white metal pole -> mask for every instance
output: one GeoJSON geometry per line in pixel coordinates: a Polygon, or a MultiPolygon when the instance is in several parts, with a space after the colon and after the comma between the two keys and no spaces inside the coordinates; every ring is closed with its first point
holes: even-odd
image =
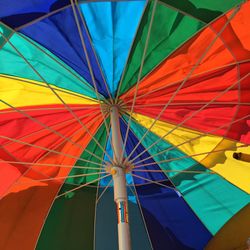
{"type": "Polygon", "coordinates": [[[117,208],[118,228],[118,234],[119,250],[131,250],[130,235],[128,216],[128,208],[127,195],[126,184],[125,169],[122,165],[122,158],[123,160],[122,151],[122,140],[120,131],[119,112],[119,107],[114,104],[111,108],[110,113],[112,133],[112,140],[114,151],[114,157],[113,155],[115,165],[111,167],[111,172],[113,177],[114,187],[114,200],[116,204],[117,208]]]}

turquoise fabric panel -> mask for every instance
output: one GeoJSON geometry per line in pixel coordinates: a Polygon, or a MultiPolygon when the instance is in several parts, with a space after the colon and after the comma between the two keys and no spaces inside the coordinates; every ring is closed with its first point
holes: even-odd
{"type": "MultiPolygon", "coordinates": [[[[93,98],[97,98],[95,92],[91,85],[88,84],[85,79],[80,76],[79,74],[69,67],[66,64],[44,47],[25,36],[18,33],[16,33],[10,37],[9,42],[6,42],[0,51],[0,73],[2,74],[43,82],[42,78],[46,79],[46,82],[57,87],[65,89],[76,93],[85,95],[93,98]],[[34,68],[43,77],[41,78],[34,70],[34,68]],[[28,63],[20,56],[22,55],[28,62],[28,63]],[[31,66],[28,65],[29,62],[31,66]]],[[[4,43],[6,38],[10,35],[12,29],[9,29],[5,26],[0,24],[0,42],[4,43]]]]}
{"type": "Polygon", "coordinates": [[[127,59],[129,52],[131,46],[146,2],[145,0],[139,0],[137,1],[115,2],[100,2],[84,3],[80,5],[84,17],[93,42],[93,44],[99,58],[100,63],[106,78],[110,91],[113,96],[115,92],[127,59]],[[134,16],[130,16],[132,12],[134,16]]]}
{"type": "MultiPolygon", "coordinates": [[[[211,171],[200,164],[191,158],[181,158],[186,155],[176,147],[166,152],[153,157],[156,163],[157,162],[174,159],[179,157],[182,159],[161,163],[158,164],[162,170],[178,170],[201,171],[205,173],[166,173],[182,196],[209,231],[214,235],[215,235],[222,226],[238,212],[250,202],[250,196],[217,174],[209,174],[211,171]]],[[[142,144],[145,148],[148,148],[148,152],[150,155],[154,155],[171,147],[172,145],[162,140],[151,148],[148,147],[160,138],[150,131],[147,136],[143,139],[142,144]]],[[[131,119],[131,130],[135,133],[138,138],[142,138],[147,129],[138,124],[131,119]]],[[[127,117],[123,116],[126,121],[127,117]]],[[[138,158],[135,162],[140,160],[138,158]]],[[[135,164],[135,166],[141,163],[135,164]]]]}

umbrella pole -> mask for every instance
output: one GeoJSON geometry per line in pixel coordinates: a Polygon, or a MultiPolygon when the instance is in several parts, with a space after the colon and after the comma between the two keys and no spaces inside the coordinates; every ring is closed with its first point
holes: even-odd
{"type": "Polygon", "coordinates": [[[117,208],[118,228],[118,234],[119,250],[131,250],[130,241],[130,234],[128,218],[128,207],[127,196],[126,183],[125,168],[122,164],[123,157],[122,154],[122,141],[120,129],[119,114],[119,106],[113,105],[110,110],[111,125],[112,131],[112,140],[114,151],[114,157],[113,155],[115,165],[111,169],[110,171],[113,177],[114,187],[114,200],[116,204],[117,208]]]}

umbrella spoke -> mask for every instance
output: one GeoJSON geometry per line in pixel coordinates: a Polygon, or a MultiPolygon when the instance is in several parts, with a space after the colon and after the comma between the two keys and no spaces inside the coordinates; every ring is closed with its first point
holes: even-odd
{"type": "Polygon", "coordinates": [[[87,183],[86,183],[75,188],[65,192],[59,195],[58,194],[56,198],[59,198],[67,194],[82,188],[88,186],[88,185],[96,182],[107,177],[111,175],[112,174],[107,174],[105,175],[100,177],[87,183]]]}
{"type": "MultiPolygon", "coordinates": [[[[67,94],[68,95],[73,96],[86,100],[93,102],[97,102],[99,100],[91,99],[90,97],[76,93],[69,91],[68,91],[64,89],[53,87],[51,85],[51,89],[53,89],[55,91],[67,94]]],[[[48,89],[49,87],[46,85],[40,84],[36,82],[32,81],[26,80],[23,78],[19,78],[18,81],[30,84],[31,85],[39,86],[39,87],[48,89]]],[[[0,78],[1,77],[10,79],[15,80],[18,78],[14,77],[8,75],[0,74],[0,78]]],[[[87,104],[91,107],[93,105],[98,105],[94,103],[92,104],[87,104]]]]}
{"type": "Polygon", "coordinates": [[[67,5],[66,5],[60,8],[50,12],[38,18],[35,18],[35,19],[20,26],[15,28],[15,31],[18,31],[27,27],[37,22],[49,17],[53,15],[70,7],[70,4],[69,4],[67,5]]]}
{"type": "MultiPolygon", "coordinates": [[[[238,102],[241,102],[241,86],[240,81],[241,75],[240,68],[240,64],[237,59],[235,54],[231,48],[227,44],[224,40],[220,33],[219,35],[220,39],[224,45],[225,47],[229,52],[234,59],[236,63],[237,67],[237,71],[238,85],[238,102]]],[[[232,120],[235,120],[239,111],[240,107],[238,104],[232,120]]],[[[215,34],[216,35],[218,34],[216,30],[214,29],[212,25],[209,25],[209,27],[215,34]]],[[[231,125],[227,128],[227,132],[225,133],[226,135],[229,131],[231,127],[231,125]]],[[[233,30],[232,32],[234,32],[233,30]]]]}
{"type": "MultiPolygon", "coordinates": [[[[164,161],[159,161],[155,163],[155,164],[151,162],[149,163],[145,163],[140,165],[136,165],[132,170],[134,172],[183,172],[182,170],[161,170],[163,169],[155,170],[139,170],[137,169],[142,167],[156,165],[158,166],[159,163],[166,162],[164,161]]],[[[177,160],[185,158],[190,158],[194,156],[205,154],[206,153],[201,153],[203,154],[199,154],[188,156],[182,157],[174,159],[169,159],[167,160],[171,161],[177,160]]],[[[142,162],[147,161],[145,160],[151,159],[154,157],[150,155],[150,156],[137,162],[133,162],[134,165],[139,163],[142,162]]],[[[204,171],[187,171],[189,172],[196,173],[200,172],[201,173],[207,173],[204,171]]],[[[134,133],[132,130],[132,132],[136,138],[137,137],[134,133]]],[[[223,150],[219,150],[217,151],[221,151],[223,150]]],[[[246,147],[245,144],[244,147],[246,147]]],[[[186,170],[183,171],[185,172],[186,170]]]]}
{"type": "MultiPolygon", "coordinates": [[[[166,185],[161,182],[163,182],[168,181],[167,177],[165,180],[158,180],[156,181],[143,177],[133,173],[130,174],[135,177],[143,180],[148,181],[148,183],[145,184],[149,184],[156,184],[163,187],[176,191],[176,189],[172,187],[166,185]]],[[[140,185],[146,185],[144,184],[142,184],[140,185]]]]}
{"type": "Polygon", "coordinates": [[[138,90],[139,84],[140,81],[143,68],[147,50],[152,28],[152,25],[153,23],[156,10],[156,5],[157,7],[158,0],[155,0],[154,3],[152,13],[150,20],[148,31],[146,39],[141,63],[139,71],[136,85],[136,89],[134,94],[133,101],[130,111],[129,119],[127,127],[122,150],[122,155],[124,155],[125,149],[127,142],[129,131],[130,126],[131,122],[132,114],[134,111],[134,107],[138,90]]]}
{"type": "Polygon", "coordinates": [[[106,186],[102,192],[97,198],[96,201],[96,205],[100,200],[101,198],[110,186],[113,181],[113,179],[111,179],[106,186]]]}
{"type": "MultiPolygon", "coordinates": [[[[46,18],[51,16],[64,10],[72,6],[70,5],[72,4],[68,4],[64,6],[48,13],[44,15],[43,15],[40,17],[36,18],[33,20],[22,25],[15,28],[15,31],[18,31],[31,25],[46,18]]],[[[125,0],[112,0],[112,2],[118,2],[123,1],[125,0]]],[[[82,3],[86,3],[86,0],[79,0],[80,4],[82,1],[82,3]]],[[[97,0],[88,0],[88,2],[97,2],[97,0]]],[[[1,50],[1,46],[0,48],[1,50]]]]}
{"type": "MultiPolygon", "coordinates": [[[[181,103],[173,103],[168,106],[188,106],[203,105],[208,103],[206,102],[191,102],[187,103],[183,102],[184,103],[179,102],[181,103]]],[[[250,103],[230,102],[213,102],[213,103],[209,105],[217,105],[215,106],[222,105],[224,106],[229,105],[246,105],[246,106],[250,105],[250,103]]],[[[142,108],[147,107],[160,107],[166,105],[163,103],[152,103],[150,104],[139,104],[134,106],[137,107],[142,108]]]]}
{"type": "MultiPolygon", "coordinates": [[[[0,163],[5,178],[0,191],[5,207],[16,206],[6,214],[6,222],[3,229],[3,245],[18,246],[23,237],[19,237],[21,224],[16,227],[16,216],[12,216],[13,212],[32,219],[24,225],[22,234],[39,225],[27,244],[34,248],[42,248],[58,242],[49,231],[58,224],[55,219],[65,217],[57,236],[67,241],[67,228],[72,231],[71,243],[60,241],[58,246],[86,245],[93,248],[109,246],[103,244],[109,233],[99,231],[98,220],[106,217],[99,210],[109,206],[117,209],[118,248],[129,250],[134,244],[130,235],[129,210],[136,219],[134,223],[139,226],[138,237],[145,240],[139,244],[150,249],[168,245],[178,248],[188,244],[192,248],[206,247],[214,232],[220,231],[227,220],[247,205],[247,171],[244,162],[239,162],[240,168],[235,167],[237,148],[244,154],[250,146],[247,135],[247,127],[250,116],[247,80],[250,76],[247,71],[250,61],[250,53],[247,48],[248,38],[240,24],[247,24],[247,11],[250,7],[245,1],[228,3],[222,6],[215,3],[200,4],[188,3],[166,3],[162,0],[149,0],[139,1],[127,0],[122,4],[111,3],[125,0],[113,0],[108,4],[89,4],[105,0],[73,0],[61,2],[57,1],[53,3],[42,3],[37,6],[28,3],[10,10],[9,3],[3,12],[8,12],[0,23],[0,45],[6,58],[0,80],[15,86],[10,88],[6,85],[2,93],[0,114],[3,118],[0,150],[1,154],[0,163]],[[80,221],[79,235],[91,226],[90,234],[80,237],[71,230],[80,221]],[[86,220],[85,215],[79,217],[76,212],[83,210],[92,218],[86,220]],[[133,20],[127,18],[135,9],[139,11],[133,20]],[[8,239],[10,234],[19,241],[13,243],[8,239]],[[17,71],[11,67],[12,62],[17,65],[17,71]],[[208,219],[217,216],[216,222],[208,219]],[[102,67],[103,62],[108,62],[107,67],[102,67]],[[27,27],[27,34],[20,32],[27,27]],[[81,207],[82,202],[87,204],[86,208],[81,207]],[[47,38],[40,36],[41,31],[47,38]],[[198,235],[196,240],[192,234],[198,235]]],[[[228,244],[235,244],[234,240],[228,244]]]]}
{"type": "MultiPolygon", "coordinates": [[[[46,131],[46,128],[42,129],[41,129],[37,131],[36,131],[24,136],[19,137],[16,139],[22,139],[22,140],[26,138],[28,138],[34,135],[38,134],[43,131],[46,131]]],[[[76,121],[74,119],[68,120],[62,123],[60,123],[50,126],[53,127],[54,127],[67,124],[68,122],[70,126],[70,124],[73,120],[74,123],[76,121]]],[[[77,130],[68,137],[65,136],[65,138],[69,138],[69,139],[71,138],[82,130],[82,128],[80,128],[77,130]]],[[[98,120],[98,116],[93,120],[88,122],[85,124],[91,124],[89,123],[93,124],[93,121],[94,121],[98,120]]],[[[12,142],[8,142],[3,145],[6,146],[8,145],[13,143],[12,142]]],[[[68,140],[64,139],[62,142],[64,143],[64,142],[68,140]]],[[[78,147],[81,148],[83,147],[78,147]]]]}
{"type": "MultiPolygon", "coordinates": [[[[20,179],[21,178],[25,176],[29,171],[30,169],[31,171],[32,166],[29,167],[15,180],[14,181],[0,196],[0,200],[6,195],[13,186],[17,184],[17,183],[20,179]]],[[[2,147],[5,152],[10,155],[10,156],[18,161],[19,161],[19,159],[13,155],[13,154],[3,147],[2,147]]],[[[36,170],[36,169],[33,170],[38,173],[39,173],[39,174],[44,176],[45,177],[49,177],[46,174],[42,173],[41,172],[36,170]]]]}
{"type": "MultiPolygon", "coordinates": [[[[50,85],[41,75],[30,63],[15,46],[9,41],[8,42],[9,44],[27,64],[39,77],[49,88],[54,94],[61,102],[68,111],[76,120],[82,127],[91,137],[103,151],[104,151],[111,161],[112,163],[112,158],[109,156],[105,150],[96,139],[92,133],[89,130],[82,122],[79,118],[73,111],[69,106],[69,105],[64,102],[64,101],[60,96],[50,85]]],[[[5,40],[6,40],[6,38],[2,32],[0,32],[5,40]]]]}
{"type": "MultiPolygon", "coordinates": [[[[199,109],[194,112],[189,116],[178,124],[172,129],[166,133],[157,140],[146,149],[134,158],[132,161],[136,159],[142,154],[146,151],[148,150],[158,143],[167,136],[174,132],[174,131],[196,115],[201,111],[205,109],[205,108],[211,104],[217,99],[219,98],[233,88],[241,81],[247,78],[250,74],[249,72],[248,74],[243,77],[239,80],[238,80],[230,86],[223,91],[221,92],[217,95],[210,101],[208,102],[199,109]]],[[[149,131],[148,129],[147,132],[149,131]]]]}
{"type": "MultiPolygon", "coordinates": [[[[40,47],[34,42],[30,39],[29,39],[25,36],[22,34],[17,32],[18,29],[15,30],[5,24],[0,21],[0,24],[5,26],[6,27],[10,30],[12,31],[12,35],[14,34],[18,36],[19,36],[30,44],[41,52],[47,56],[52,60],[58,64],[62,67],[69,73],[82,83],[86,87],[91,91],[93,91],[93,88],[81,79],[77,74],[70,70],[61,62],[57,59],[53,57],[43,49],[40,47]]],[[[52,12],[45,16],[47,17],[51,15],[51,13],[56,13],[56,11],[54,12],[52,12]]],[[[11,37],[11,36],[7,39],[6,37],[6,42],[8,42],[11,37]]],[[[69,93],[67,94],[75,95],[77,94],[69,93]]],[[[40,20],[44,19],[42,18],[38,19],[40,20]]],[[[59,88],[57,91],[60,91],[59,88]]],[[[62,89],[61,91],[64,92],[62,89]]],[[[81,97],[81,95],[78,96],[81,97]]],[[[0,48],[1,50],[1,45],[0,48]]],[[[66,90],[65,92],[67,93],[66,90]]]]}
{"type": "MultiPolygon", "coordinates": [[[[100,104],[101,105],[100,95],[98,89],[97,91],[97,87],[93,71],[89,58],[85,42],[84,41],[83,36],[81,39],[82,46],[88,63],[88,66],[91,74],[91,78],[94,85],[94,90],[95,88],[96,95],[99,100],[100,104]]],[[[105,78],[103,74],[103,72],[96,55],[95,50],[93,46],[92,42],[90,42],[93,51],[100,71],[101,72],[105,87],[108,93],[108,94],[111,104],[113,104],[113,99],[110,92],[105,78]]],[[[82,13],[76,0],[75,1],[75,5],[77,8],[80,18],[88,36],[89,40],[90,41],[92,41],[88,32],[88,31],[85,20],[84,19],[82,13]]],[[[107,125],[106,120],[105,118],[104,121],[107,133],[107,138],[111,137],[110,136],[110,132],[111,124],[107,125]]],[[[78,32],[79,30],[79,35],[82,36],[82,32],[80,28],[79,29],[80,25],[77,15],[77,13],[75,16],[75,11],[73,10],[77,25],[77,27],[79,23],[78,32]]],[[[111,146],[114,153],[114,146],[112,140],[111,141],[111,146]]],[[[101,106],[100,106],[101,111],[103,116],[104,116],[104,112],[101,106]]],[[[72,6],[72,9],[74,9],[74,3],[72,6]]],[[[108,107],[110,105],[108,101],[107,103],[108,107]]]]}
{"type": "MultiPolygon", "coordinates": [[[[206,152],[189,155],[186,155],[181,157],[168,159],[159,161],[157,161],[157,164],[166,163],[167,163],[180,160],[186,159],[193,158],[197,156],[207,155],[208,156],[214,153],[225,152],[230,150],[234,150],[240,148],[249,147],[246,145],[242,145],[238,146],[234,146],[230,148],[226,148],[218,150],[214,150],[206,152]]],[[[133,164],[136,164],[136,167],[133,169],[137,169],[143,167],[153,165],[149,163],[141,164],[142,160],[139,161],[133,164]],[[137,165],[138,163],[140,165],[137,165]]],[[[145,159],[143,161],[146,160],[151,159],[149,158],[153,158],[157,155],[153,155],[149,157],[148,157],[145,159]]],[[[176,172],[175,170],[172,171],[176,172]]]]}
{"type": "MultiPolygon", "coordinates": [[[[185,78],[176,90],[160,112],[154,120],[154,121],[149,127],[140,140],[136,146],[131,152],[127,159],[128,161],[132,155],[148,133],[150,132],[152,128],[160,118],[165,111],[169,105],[179,92],[182,88],[183,86],[191,76],[192,74],[202,61],[211,48],[214,44],[218,38],[219,36],[224,30],[236,14],[239,11],[240,7],[237,7],[227,21],[220,31],[212,41],[206,49],[202,54],[185,78]]],[[[132,115],[131,113],[130,116],[132,115]]]]}
{"type": "MultiPolygon", "coordinates": [[[[70,0],[74,16],[77,27],[81,42],[82,46],[87,62],[89,70],[94,87],[97,99],[99,100],[100,109],[103,116],[104,122],[106,129],[108,137],[109,137],[110,131],[107,124],[106,120],[106,116],[101,105],[100,95],[97,87],[95,78],[91,64],[87,50],[86,45],[84,40],[82,31],[80,26],[80,22],[77,13],[78,10],[79,15],[87,33],[87,28],[84,20],[79,9],[79,7],[77,1],[74,2],[74,0],[70,0]],[[76,9],[75,7],[77,7],[77,11],[76,9]]],[[[105,79],[102,74],[102,77],[109,96],[110,100],[112,100],[111,94],[110,93],[105,79]]],[[[105,152],[110,161],[112,162],[112,159],[107,152],[105,152]]],[[[104,101],[105,102],[106,102],[105,98],[104,101]]],[[[102,72],[101,68],[100,71],[102,72]]]]}
{"type": "Polygon", "coordinates": [[[57,164],[45,163],[28,162],[18,161],[1,161],[0,159],[0,163],[16,164],[19,165],[28,165],[44,167],[48,167],[65,168],[70,168],[79,169],[96,170],[100,170],[102,165],[100,163],[100,167],[96,168],[98,167],[85,166],[81,166],[75,165],[74,166],[70,165],[57,164]]]}
{"type": "Polygon", "coordinates": [[[122,74],[121,79],[118,84],[118,87],[116,92],[115,103],[117,103],[119,98],[120,91],[124,78],[128,65],[130,54],[131,54],[134,43],[135,40],[140,26],[140,24],[144,15],[146,9],[149,2],[149,0],[146,0],[146,3],[142,14],[139,22],[138,25],[133,41],[131,44],[129,55],[127,58],[127,60],[124,67],[122,74]]]}
{"type": "MultiPolygon", "coordinates": [[[[165,85],[167,86],[163,86],[156,88],[152,89],[151,91],[147,91],[147,92],[138,96],[136,100],[137,100],[144,98],[145,100],[145,97],[152,94],[153,93],[158,92],[165,89],[173,86],[181,84],[180,83],[180,81],[178,81],[165,85]]],[[[208,70],[201,73],[192,75],[192,77],[197,77],[210,72],[217,70],[226,68],[231,66],[235,66],[239,64],[249,62],[250,60],[248,59],[249,60],[244,60],[228,64],[223,66],[224,67],[219,67],[208,70]]],[[[169,76],[165,76],[155,80],[156,81],[151,82],[151,85],[155,85],[154,84],[167,78],[169,76]]],[[[130,106],[127,104],[132,103],[132,100],[129,100],[126,102],[126,106],[130,106]]],[[[172,105],[171,103],[168,105],[172,105]]],[[[190,104],[189,102],[188,104],[190,104]]]]}
{"type": "MultiPolygon", "coordinates": [[[[101,158],[92,152],[88,150],[83,148],[81,145],[74,142],[70,139],[70,137],[67,137],[56,131],[57,132],[54,132],[55,130],[48,126],[44,124],[37,120],[37,123],[46,128],[42,129],[44,130],[48,129],[46,130],[53,131],[51,132],[60,136],[60,137],[64,139],[59,145],[61,145],[67,141],[81,149],[88,153],[89,155],[93,156],[98,159],[101,160],[102,160],[101,158]]],[[[18,139],[22,139],[30,137],[30,136],[40,132],[43,130],[40,130],[26,136],[24,136],[18,139]]],[[[98,116],[93,120],[88,121],[90,122],[85,123],[86,125],[90,123],[93,124],[94,124],[94,122],[98,120],[99,117],[98,116]]],[[[72,137],[76,134],[80,132],[82,129],[81,127],[70,136],[72,137]]],[[[3,145],[4,146],[6,146],[14,142],[12,141],[9,142],[3,145]]],[[[30,118],[29,114],[24,116],[28,116],[28,118],[30,118]]],[[[61,124],[55,124],[57,125],[61,125],[64,123],[59,123],[61,124]]],[[[36,120],[35,118],[34,118],[30,120],[36,120]]],[[[22,113],[23,115],[23,112],[22,113]]]]}
{"type": "MultiPolygon", "coordinates": [[[[98,199],[98,195],[100,186],[100,181],[98,181],[97,189],[96,190],[95,205],[94,223],[94,230],[93,245],[95,250],[95,246],[96,232],[96,225],[97,209],[97,204],[100,199],[100,196],[98,199]]],[[[109,138],[107,134],[106,136],[106,148],[107,146],[108,138],[109,138]]],[[[104,160],[105,155],[103,151],[103,155],[102,157],[104,162],[104,160]]],[[[111,126],[111,125],[110,123],[109,126],[109,130],[111,126]]],[[[105,169],[105,167],[103,164],[103,168],[105,169]]],[[[91,184],[88,186],[91,187],[91,184]]],[[[101,177],[100,175],[99,173],[99,177],[101,177]]],[[[104,192],[103,193],[104,195],[104,192]]]]}
{"type": "MultiPolygon", "coordinates": [[[[59,108],[61,107],[54,108],[50,107],[42,108],[20,107],[18,108],[22,111],[28,112],[37,111],[65,111],[65,108],[59,108]]],[[[72,110],[80,111],[81,110],[87,110],[90,108],[88,107],[82,107],[78,106],[80,107],[72,107],[72,110]]],[[[11,110],[7,109],[9,110],[4,110],[0,111],[0,114],[13,113],[17,112],[15,110],[11,110]]],[[[94,112],[88,115],[84,116],[85,117],[91,116],[93,114],[97,114],[94,112]]],[[[83,116],[79,117],[81,119],[82,117],[83,116]]]]}
{"type": "Polygon", "coordinates": [[[151,248],[152,250],[154,249],[152,244],[148,229],[146,223],[144,215],[142,209],[139,198],[137,193],[136,186],[135,187],[134,182],[132,182],[133,184],[132,188],[130,185],[128,186],[131,192],[132,192],[136,199],[137,203],[141,216],[145,230],[147,234],[148,239],[150,243],[151,248]]]}
{"type": "MultiPolygon", "coordinates": [[[[36,148],[52,153],[58,154],[63,156],[69,158],[75,159],[81,161],[86,161],[85,159],[74,156],[70,154],[67,154],[54,150],[44,147],[32,144],[19,140],[14,139],[9,137],[3,136],[0,135],[0,138],[9,140],[13,142],[19,143],[20,144],[25,145],[36,148]]],[[[101,165],[102,167],[102,164],[99,164],[95,162],[89,161],[88,162],[98,165],[101,165]]]]}
{"type": "MultiPolygon", "coordinates": [[[[40,180],[34,179],[32,180],[33,184],[35,182],[49,181],[64,180],[70,178],[76,178],[89,176],[105,174],[107,172],[105,171],[101,171],[101,169],[104,170],[103,165],[101,164],[96,163],[97,164],[101,166],[102,167],[97,168],[82,166],[72,166],[68,165],[52,164],[46,164],[32,163],[28,163],[29,165],[36,166],[44,166],[49,167],[47,166],[58,167],[64,167],[74,169],[80,169],[95,170],[99,170],[98,172],[84,173],[86,174],[71,175],[56,177],[52,177],[44,179],[38,179],[40,180]]],[[[24,182],[26,183],[21,182],[23,183],[18,183],[18,185],[27,184],[32,183],[30,182],[24,182]]],[[[27,163],[22,162],[18,162],[20,163],[23,165],[27,163]]],[[[13,161],[14,162],[11,162],[16,164],[17,162],[13,161]]],[[[39,173],[41,172],[37,171],[35,171],[39,173]]],[[[30,167],[29,170],[31,169],[30,167]]],[[[27,173],[26,171],[25,174],[27,173]]],[[[96,162],[92,162],[94,163],[96,162]]]]}
{"type": "MultiPolygon", "coordinates": [[[[77,1],[71,0],[70,1],[74,16],[78,31],[81,42],[82,47],[87,61],[88,67],[94,87],[95,92],[98,99],[100,102],[100,94],[98,90],[94,74],[89,57],[87,50],[85,41],[84,40],[83,35],[80,24],[80,21],[77,14],[77,10],[80,17],[81,21],[84,26],[84,27],[86,30],[87,31],[86,25],[84,20],[79,9],[79,7],[77,1]]],[[[112,99],[105,80],[103,76],[104,75],[102,75],[105,85],[106,88],[109,95],[109,98],[112,99]]],[[[102,101],[106,101],[105,99],[102,101]]],[[[92,47],[92,44],[91,45],[92,47]]],[[[101,69],[100,70],[101,72],[101,69]]]]}
{"type": "MultiPolygon", "coordinates": [[[[77,0],[75,0],[75,6],[76,6],[82,23],[86,31],[86,33],[90,42],[94,55],[97,61],[97,64],[101,73],[104,83],[106,89],[111,102],[113,102],[113,98],[112,97],[108,86],[106,80],[104,76],[103,71],[99,63],[98,58],[95,51],[94,47],[92,43],[91,37],[90,37],[86,23],[83,17],[83,15],[79,7],[77,0]]],[[[86,56],[87,60],[89,60],[88,54],[86,49],[86,56]]],[[[82,33],[82,31],[80,30],[78,31],[82,33]]],[[[74,17],[78,18],[77,15],[74,17]]],[[[93,70],[91,67],[92,73],[93,71],[93,70]]],[[[86,48],[86,46],[84,47],[86,48]]],[[[91,66],[91,64],[89,65],[91,66]]],[[[84,43],[84,40],[83,41],[84,43]]]]}
{"type": "MultiPolygon", "coordinates": [[[[84,152],[87,152],[89,156],[93,157],[98,160],[101,160],[101,158],[95,154],[93,154],[95,153],[86,149],[87,145],[84,150],[84,152]]],[[[92,163],[96,164],[98,163],[96,163],[93,161],[88,160],[81,157],[79,158],[88,163],[94,164],[92,163]]],[[[79,131],[81,131],[82,128],[79,129],[72,134],[72,136],[76,135],[79,131]]],[[[60,145],[57,145],[57,148],[64,144],[65,142],[66,141],[62,141],[62,142],[58,144],[60,145]]],[[[94,124],[98,119],[98,117],[95,118],[97,119],[92,120],[91,124],[94,124]]],[[[90,121],[86,123],[87,124],[91,123],[90,122],[90,121]]],[[[102,166],[103,165],[99,164],[98,165],[102,166]]],[[[99,129],[101,125],[100,125],[98,129],[99,129]]],[[[45,157],[46,154],[43,156],[45,157]]],[[[42,158],[41,156],[40,161],[42,158]]],[[[49,153],[49,152],[47,153],[48,155],[49,153]]]]}
{"type": "MultiPolygon", "coordinates": [[[[47,130],[70,142],[74,145],[80,147],[82,146],[74,142],[69,138],[63,135],[59,132],[58,131],[53,129],[52,127],[53,127],[64,124],[70,122],[75,121],[75,119],[70,119],[60,123],[57,123],[51,126],[49,126],[35,118],[30,115],[26,112],[21,110],[2,100],[0,100],[3,103],[7,106],[14,110],[16,112],[20,114],[38,124],[42,127],[45,129],[43,129],[35,132],[41,132],[39,131],[47,130]]],[[[95,115],[99,113],[99,111],[97,111],[89,114],[87,114],[83,116],[79,117],[80,119],[88,117],[93,116],[94,113],[95,115]]],[[[30,133],[28,136],[31,135],[30,133]]],[[[87,124],[86,122],[85,124],[87,124]]]]}
{"type": "MultiPolygon", "coordinates": [[[[223,128],[238,122],[247,118],[250,117],[250,115],[247,115],[239,119],[232,121],[234,122],[227,123],[221,126],[207,132],[196,137],[190,139],[184,142],[179,144],[166,149],[158,153],[146,158],[145,160],[167,152],[173,149],[175,149],[182,145],[186,145],[185,144],[201,138],[206,136],[219,130],[223,128]]],[[[135,163],[137,164],[143,161],[140,161],[142,160],[138,161],[135,163]]],[[[241,146],[237,146],[240,147],[244,147],[247,145],[243,145],[241,146]]],[[[213,151],[210,151],[207,153],[211,152],[213,151]]],[[[236,148],[236,146],[233,147],[236,148]]],[[[228,150],[227,148],[226,150],[228,150]]]]}
{"type": "Polygon", "coordinates": [[[32,184],[30,183],[34,184],[34,182],[42,182],[62,180],[70,178],[76,178],[88,176],[96,175],[104,173],[107,173],[105,172],[96,172],[92,173],[83,174],[63,176],[57,177],[53,177],[45,179],[32,179],[28,182],[21,182],[17,184],[19,185],[32,184]]]}
{"type": "MultiPolygon", "coordinates": [[[[163,170],[165,169],[157,170],[138,170],[136,166],[133,170],[133,172],[137,172],[154,173],[159,173],[157,172],[162,173],[182,173],[199,174],[215,174],[215,172],[200,171],[186,170],[163,170]]],[[[144,165],[139,166],[141,167],[144,165]]]]}

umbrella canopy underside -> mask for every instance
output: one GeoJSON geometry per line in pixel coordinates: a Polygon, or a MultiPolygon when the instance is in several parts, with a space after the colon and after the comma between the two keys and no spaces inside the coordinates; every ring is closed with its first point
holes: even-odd
{"type": "Polygon", "coordinates": [[[250,22],[250,1],[236,0],[218,1],[178,0],[126,0],[122,1],[26,0],[2,0],[0,4],[0,117],[0,215],[0,250],[31,249],[117,249],[117,218],[114,200],[111,166],[115,165],[116,157],[113,144],[110,113],[113,106],[119,110],[120,131],[122,142],[122,164],[126,173],[129,218],[132,249],[181,250],[202,249],[211,250],[246,249],[245,243],[250,234],[250,162],[233,159],[233,153],[250,154],[250,76],[250,34],[247,30],[250,22]]]}

